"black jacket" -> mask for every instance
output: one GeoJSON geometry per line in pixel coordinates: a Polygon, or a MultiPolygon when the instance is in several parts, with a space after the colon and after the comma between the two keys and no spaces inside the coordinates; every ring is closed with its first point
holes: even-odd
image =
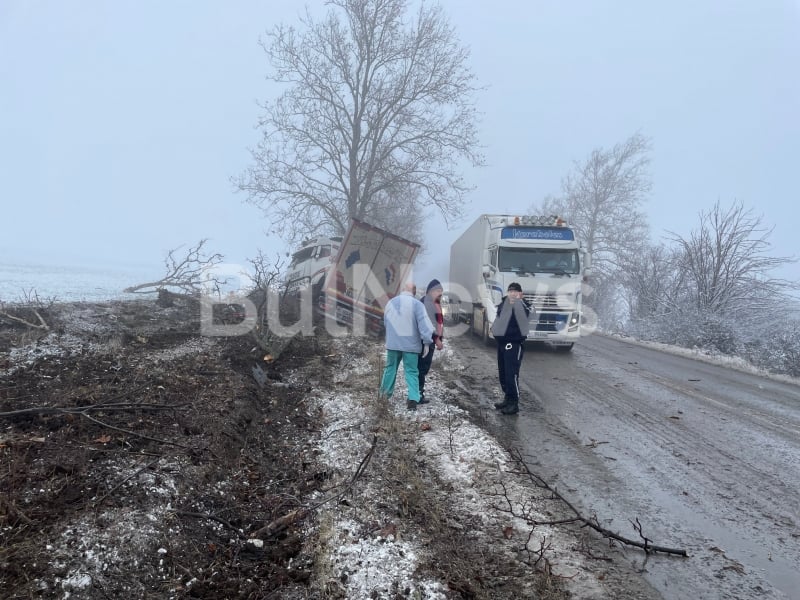
{"type": "Polygon", "coordinates": [[[525,340],[529,332],[529,323],[530,315],[532,310],[525,300],[521,299],[513,304],[507,302],[507,296],[504,296],[500,304],[497,308],[497,314],[491,329],[492,333],[497,340],[502,343],[513,342],[520,342],[525,340]]]}

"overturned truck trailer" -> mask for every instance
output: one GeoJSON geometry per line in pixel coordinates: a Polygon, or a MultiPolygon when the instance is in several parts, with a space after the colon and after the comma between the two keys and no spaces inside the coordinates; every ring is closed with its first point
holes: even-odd
{"type": "Polygon", "coordinates": [[[351,327],[355,333],[381,333],[383,329],[383,311],[388,300],[398,294],[404,281],[409,277],[413,262],[419,249],[418,244],[359,220],[354,220],[344,237],[335,260],[327,272],[324,286],[317,306],[326,319],[351,327]]]}

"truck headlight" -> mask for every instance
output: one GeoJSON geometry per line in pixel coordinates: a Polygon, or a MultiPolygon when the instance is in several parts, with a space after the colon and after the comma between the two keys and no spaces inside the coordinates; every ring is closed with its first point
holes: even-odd
{"type": "Polygon", "coordinates": [[[572,312],[569,321],[569,331],[576,330],[580,323],[580,312],[572,312]]]}

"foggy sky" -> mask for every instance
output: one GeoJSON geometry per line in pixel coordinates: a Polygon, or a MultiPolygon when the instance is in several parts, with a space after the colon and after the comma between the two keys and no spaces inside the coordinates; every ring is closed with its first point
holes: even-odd
{"type": "MultiPolygon", "coordinates": [[[[243,263],[261,248],[269,253],[288,250],[282,242],[264,238],[265,221],[228,180],[249,166],[248,148],[257,144],[258,103],[280,93],[265,77],[270,69],[257,38],[277,23],[294,23],[302,6],[287,2],[185,0],[58,3],[32,0],[0,1],[0,203],[3,225],[0,241],[0,261],[140,266],[160,272],[166,250],[204,238],[230,262],[243,263]]],[[[684,1],[657,4],[636,1],[495,3],[443,0],[442,5],[463,42],[471,48],[471,65],[484,89],[477,97],[487,167],[465,170],[466,179],[476,186],[465,221],[448,230],[439,216],[432,214],[427,227],[428,252],[417,265],[418,280],[446,279],[450,243],[477,215],[487,212],[519,213],[546,195],[559,193],[562,176],[597,147],[609,148],[637,131],[653,139],[653,189],[645,208],[656,242],[669,230],[685,235],[697,224],[699,210],[740,200],[776,229],[771,239],[775,255],[800,255],[791,215],[798,188],[795,172],[800,161],[800,2],[684,1]]],[[[781,275],[798,278],[796,265],[781,275]]],[[[312,11],[319,12],[323,2],[311,2],[312,11]]]]}

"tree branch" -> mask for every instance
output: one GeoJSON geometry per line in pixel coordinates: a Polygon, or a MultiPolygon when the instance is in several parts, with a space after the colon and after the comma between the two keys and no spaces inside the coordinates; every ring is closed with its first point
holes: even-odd
{"type": "Polygon", "coordinates": [[[187,294],[196,295],[211,287],[218,291],[220,286],[226,282],[213,277],[208,277],[208,270],[223,261],[223,255],[216,253],[206,256],[202,250],[207,241],[203,239],[196,245],[190,248],[182,258],[175,257],[180,247],[170,250],[165,260],[167,274],[160,280],[135,285],[124,289],[124,293],[154,293],[162,289],[176,288],[187,294]]]}
{"type": "MultiPolygon", "coordinates": [[[[644,541],[632,540],[601,526],[595,518],[590,519],[582,515],[578,509],[554,488],[549,485],[546,481],[531,470],[518,449],[511,449],[507,451],[514,462],[522,471],[536,486],[547,490],[576,516],[570,519],[555,521],[551,524],[577,522],[582,523],[582,527],[589,527],[605,537],[618,541],[624,544],[641,548],[647,553],[656,552],[684,556],[688,555],[686,550],[667,547],[652,544],[642,533],[641,525],[637,519],[634,527],[640,535],[644,541]]],[[[533,526],[550,523],[536,521],[527,516],[525,517],[533,526]]]]}

